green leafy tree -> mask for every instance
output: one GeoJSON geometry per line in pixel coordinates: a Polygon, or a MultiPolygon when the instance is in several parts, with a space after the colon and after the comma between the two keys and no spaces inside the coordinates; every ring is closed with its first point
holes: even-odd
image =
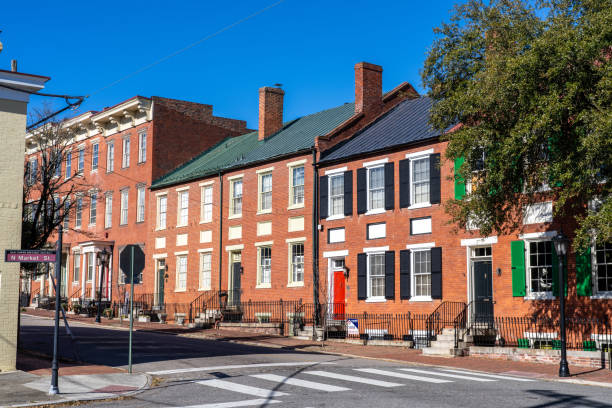
{"type": "Polygon", "coordinates": [[[612,241],[612,0],[552,0],[531,4],[519,1],[502,0],[489,2],[472,1],[456,6],[448,22],[435,29],[436,37],[425,61],[422,78],[434,102],[431,122],[436,129],[445,130],[449,143],[445,158],[455,163],[456,178],[469,186],[465,197],[458,196],[446,203],[446,208],[456,226],[464,228],[469,224],[478,227],[483,235],[508,232],[521,227],[523,210],[528,203],[554,199],[554,215],[572,217],[577,225],[575,246],[585,246],[593,236],[599,242],[612,241]]]}

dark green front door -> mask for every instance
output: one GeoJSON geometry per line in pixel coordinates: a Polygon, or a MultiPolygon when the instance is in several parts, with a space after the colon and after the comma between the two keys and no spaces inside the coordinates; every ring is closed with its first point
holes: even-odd
{"type": "Polygon", "coordinates": [[[475,321],[486,321],[491,320],[494,314],[493,307],[492,282],[492,264],[490,260],[479,260],[473,262],[474,294],[474,309],[473,307],[475,321]]]}
{"type": "Polygon", "coordinates": [[[165,278],[166,272],[165,263],[165,259],[161,259],[157,261],[158,277],[158,286],[157,290],[158,294],[158,305],[160,306],[164,304],[164,294],[165,278]]]}

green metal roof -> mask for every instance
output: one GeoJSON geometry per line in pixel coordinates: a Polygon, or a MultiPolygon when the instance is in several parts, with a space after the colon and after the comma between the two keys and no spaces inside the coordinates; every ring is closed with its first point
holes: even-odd
{"type": "Polygon", "coordinates": [[[151,188],[154,189],[176,184],[187,182],[215,174],[222,170],[228,170],[246,166],[255,163],[289,155],[312,148],[314,144],[315,137],[325,135],[354,115],[354,103],[347,103],[343,105],[299,118],[284,124],[282,129],[262,141],[258,141],[258,131],[235,137],[227,138],[199,155],[153,182],[151,188]]]}
{"type": "Polygon", "coordinates": [[[259,144],[258,139],[258,132],[256,131],[244,135],[233,137],[228,137],[212,147],[153,182],[151,187],[153,189],[194,180],[215,174],[224,168],[233,164],[244,158],[245,154],[253,149],[259,144]]]}

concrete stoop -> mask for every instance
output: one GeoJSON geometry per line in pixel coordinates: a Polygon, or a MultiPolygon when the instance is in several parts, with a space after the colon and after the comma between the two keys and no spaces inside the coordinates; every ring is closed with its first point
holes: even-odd
{"type": "Polygon", "coordinates": [[[427,356],[448,357],[456,357],[469,355],[469,348],[473,341],[473,337],[465,334],[465,330],[461,329],[459,332],[459,338],[458,347],[455,347],[455,329],[448,328],[444,328],[441,334],[437,335],[436,340],[431,341],[431,346],[422,349],[422,354],[427,356]]]}
{"type": "Polygon", "coordinates": [[[193,323],[189,323],[188,327],[191,328],[204,329],[213,327],[218,316],[219,316],[219,312],[216,310],[207,310],[204,312],[199,313],[197,317],[195,318],[193,323]]]}

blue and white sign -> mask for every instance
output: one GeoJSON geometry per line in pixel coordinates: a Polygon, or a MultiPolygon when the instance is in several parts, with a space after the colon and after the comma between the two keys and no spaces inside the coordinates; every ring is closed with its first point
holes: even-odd
{"type": "Polygon", "coordinates": [[[347,335],[359,335],[358,320],[359,319],[347,319],[346,325],[347,327],[347,335]]]}

